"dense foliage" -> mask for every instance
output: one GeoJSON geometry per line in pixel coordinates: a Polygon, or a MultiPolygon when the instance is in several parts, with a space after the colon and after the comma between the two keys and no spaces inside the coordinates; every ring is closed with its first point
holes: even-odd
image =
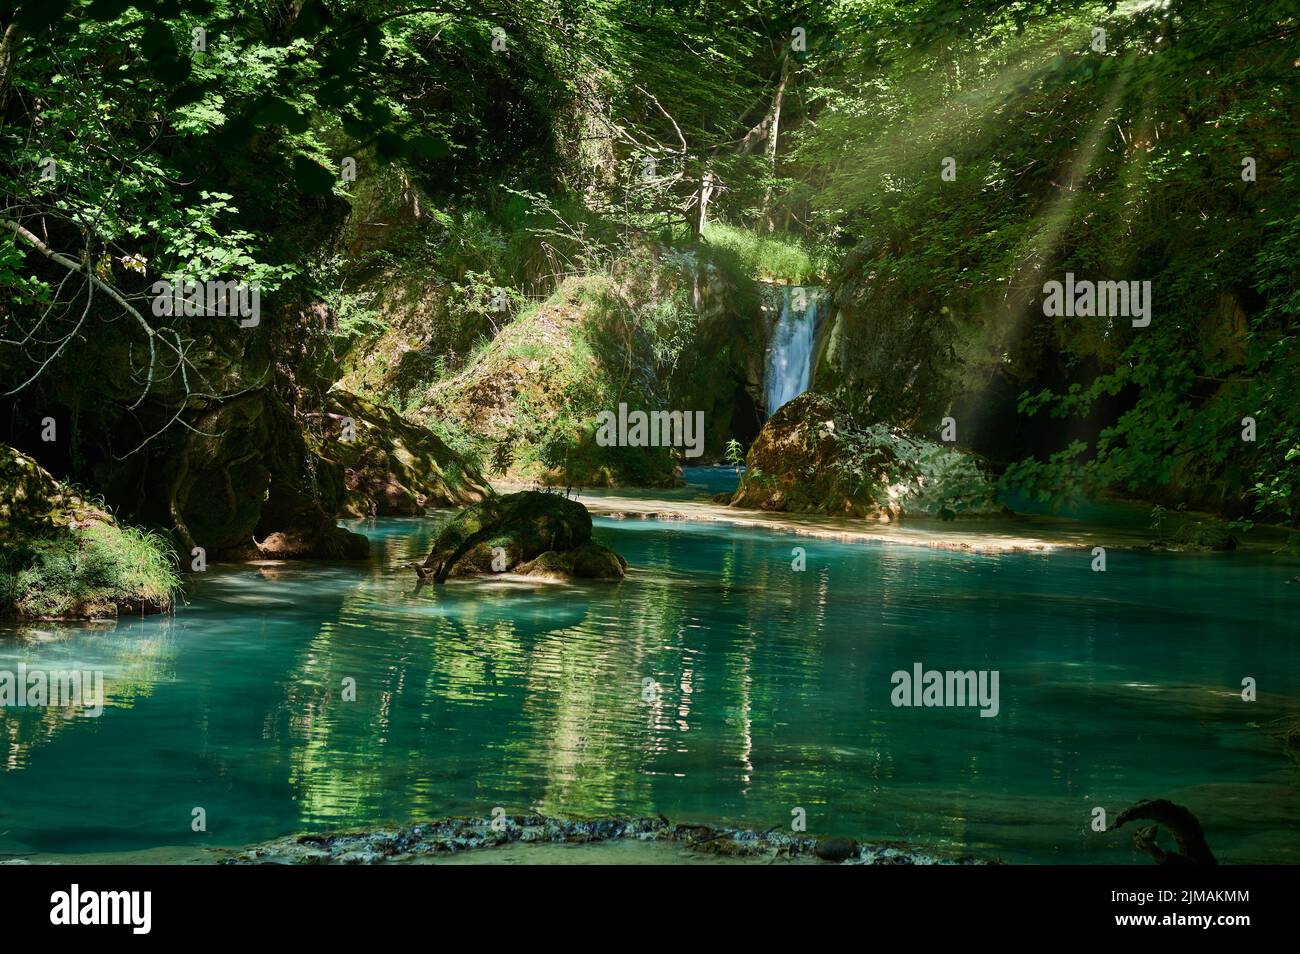
{"type": "Polygon", "coordinates": [[[1066,499],[1113,489],[1300,518],[1295,476],[1300,434],[1296,402],[1300,164],[1294,136],[1298,107],[1295,53],[1300,24],[1294,4],[1172,0],[1154,4],[985,3],[977,16],[952,4],[853,4],[840,8],[843,36],[877,36],[876,44],[848,43],[828,74],[870,82],[831,81],[818,93],[819,119],[801,138],[793,160],[806,181],[795,188],[853,251],[839,280],[840,354],[822,379],[873,420],[893,420],[936,432],[942,415],[953,413],[971,441],[1010,468],[1007,481],[1066,499]],[[1070,271],[1080,278],[1151,281],[1154,299],[1150,326],[1138,329],[1123,319],[1044,317],[1043,284],[1070,271]],[[1257,422],[1256,440],[1242,440],[1245,417],[1257,422]],[[946,157],[955,161],[955,178],[941,176],[946,157]]]}
{"type": "Polygon", "coordinates": [[[756,280],[831,284],[835,304],[819,343],[814,389],[835,395],[865,427],[907,427],[933,439],[944,417],[1014,485],[1060,500],[1115,491],[1246,514],[1300,519],[1297,323],[1300,185],[1295,56],[1300,20],[1293,3],[1220,0],[1071,3],[1058,0],[837,0],[820,4],[771,0],[450,0],[436,5],[369,0],[0,0],[0,437],[189,543],[201,535],[197,499],[217,497],[261,536],[303,516],[310,497],[329,510],[324,461],[296,436],[323,421],[336,383],[421,420],[490,470],[493,451],[428,396],[454,394],[493,349],[544,347],[511,328],[574,278],[627,295],[629,271],[640,299],[625,310],[635,348],[595,347],[580,381],[543,352],[531,363],[559,416],[516,429],[511,457],[559,469],[583,443],[588,417],[637,381],[636,394],[672,406],[709,408],[712,452],[721,457],[727,437],[753,438],[763,351],[756,280]],[[1043,282],[1064,274],[1153,283],[1152,323],[1043,316],[1043,282]],[[264,315],[251,329],[228,317],[155,315],[153,283],[184,278],[257,284],[264,315]],[[65,437],[47,444],[36,438],[45,419],[56,419],[65,437]]]}

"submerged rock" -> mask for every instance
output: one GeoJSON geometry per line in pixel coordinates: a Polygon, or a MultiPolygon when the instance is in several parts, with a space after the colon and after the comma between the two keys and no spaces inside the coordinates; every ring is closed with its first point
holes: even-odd
{"type": "Polygon", "coordinates": [[[458,513],[440,532],[423,564],[415,566],[419,579],[441,583],[451,576],[510,571],[546,578],[580,577],[614,579],[624,576],[627,564],[620,555],[591,541],[592,526],[589,511],[580,503],[558,494],[534,491],[526,491],[505,496],[490,498],[458,513]]]}
{"type": "Polygon", "coordinates": [[[814,848],[814,852],[818,858],[828,861],[841,862],[857,855],[859,846],[855,840],[844,838],[830,837],[818,839],[814,848]]]}
{"type": "Polygon", "coordinates": [[[890,521],[906,516],[932,516],[947,520],[966,515],[998,515],[1008,512],[994,501],[994,488],[972,456],[883,426],[856,427],[841,406],[826,396],[808,391],[782,406],[763,428],[748,453],[742,483],[728,502],[733,506],[788,512],[813,511],[890,521]]]}

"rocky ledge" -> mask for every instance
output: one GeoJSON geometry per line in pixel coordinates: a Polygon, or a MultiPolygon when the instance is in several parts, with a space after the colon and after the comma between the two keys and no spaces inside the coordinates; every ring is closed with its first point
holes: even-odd
{"type": "Polygon", "coordinates": [[[881,425],[863,426],[853,421],[844,408],[830,397],[807,391],[781,407],[765,425],[748,452],[744,476],[734,495],[720,495],[715,501],[736,507],[785,512],[816,512],[891,522],[905,517],[926,516],[949,520],[959,517],[1009,515],[1009,511],[996,502],[993,485],[975,456],[881,425]]]}
{"type": "Polygon", "coordinates": [[[849,864],[984,864],[997,863],[968,856],[946,857],[897,843],[868,843],[845,838],[821,838],[787,833],[774,828],[765,832],[719,826],[671,823],[664,817],[576,821],[535,815],[517,816],[499,815],[495,818],[455,818],[408,827],[361,833],[295,836],[251,847],[222,862],[228,864],[357,864],[412,863],[467,851],[517,844],[586,844],[630,840],[676,843],[689,850],[719,857],[772,861],[782,858],[849,864]]]}

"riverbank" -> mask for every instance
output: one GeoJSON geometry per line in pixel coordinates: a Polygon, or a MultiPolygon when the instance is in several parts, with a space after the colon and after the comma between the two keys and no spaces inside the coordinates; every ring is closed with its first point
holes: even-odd
{"type": "MultiPolygon", "coordinates": [[[[703,471],[723,468],[696,468],[685,486],[669,491],[653,491],[584,489],[572,493],[594,516],[666,522],[724,523],[740,527],[753,527],[844,543],[874,543],[992,555],[1002,553],[1047,553],[1064,549],[1150,550],[1165,552],[1206,552],[1163,546],[1157,532],[1150,527],[1144,506],[1130,503],[1110,504],[1102,512],[1109,518],[1096,521],[1036,513],[966,518],[950,521],[921,517],[892,522],[810,513],[791,513],[750,509],[717,503],[698,489],[716,483],[717,477],[697,477],[703,471]],[[709,480],[710,484],[690,484],[691,478],[709,480]]],[[[1279,552],[1287,542],[1286,528],[1258,526],[1238,538],[1237,550],[1261,555],[1279,552]]],[[[527,488],[519,483],[493,482],[495,491],[504,494],[527,488]]]]}

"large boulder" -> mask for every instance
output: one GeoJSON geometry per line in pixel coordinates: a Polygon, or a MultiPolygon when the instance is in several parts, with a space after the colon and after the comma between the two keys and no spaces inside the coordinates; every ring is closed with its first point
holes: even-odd
{"type": "Polygon", "coordinates": [[[622,578],[627,564],[618,554],[591,541],[592,527],[590,514],[582,504],[556,493],[527,491],[485,500],[456,514],[440,532],[423,564],[415,566],[420,579],[440,583],[453,576],[512,571],[544,577],[622,578]]]}
{"type": "MultiPolygon", "coordinates": [[[[176,453],[162,459],[148,476],[148,484],[157,489],[138,511],[148,522],[170,526],[184,552],[203,547],[209,559],[243,560],[313,558],[336,559],[366,559],[370,551],[365,537],[336,525],[334,514],[341,496],[342,476],[332,474],[307,447],[302,424],[276,394],[262,390],[205,409],[191,428],[164,435],[176,453]]],[[[128,476],[136,473],[136,467],[125,467],[105,479],[110,499],[124,499],[131,493],[122,486],[128,476]]]]}
{"type": "Polygon", "coordinates": [[[734,506],[776,511],[829,513],[892,521],[907,515],[927,515],[947,518],[963,514],[991,514],[1004,512],[994,499],[994,489],[973,456],[880,425],[861,427],[854,424],[841,406],[824,395],[808,392],[783,405],[766,424],[747,454],[745,474],[735,494],[727,501],[734,506]]]}
{"type": "Polygon", "coordinates": [[[329,393],[325,412],[316,416],[315,426],[307,429],[308,446],[323,464],[333,468],[339,481],[339,516],[421,516],[429,506],[466,506],[492,495],[492,489],[476,467],[454,452],[431,430],[408,422],[395,411],[371,403],[355,395],[336,390],[329,393]]]}

